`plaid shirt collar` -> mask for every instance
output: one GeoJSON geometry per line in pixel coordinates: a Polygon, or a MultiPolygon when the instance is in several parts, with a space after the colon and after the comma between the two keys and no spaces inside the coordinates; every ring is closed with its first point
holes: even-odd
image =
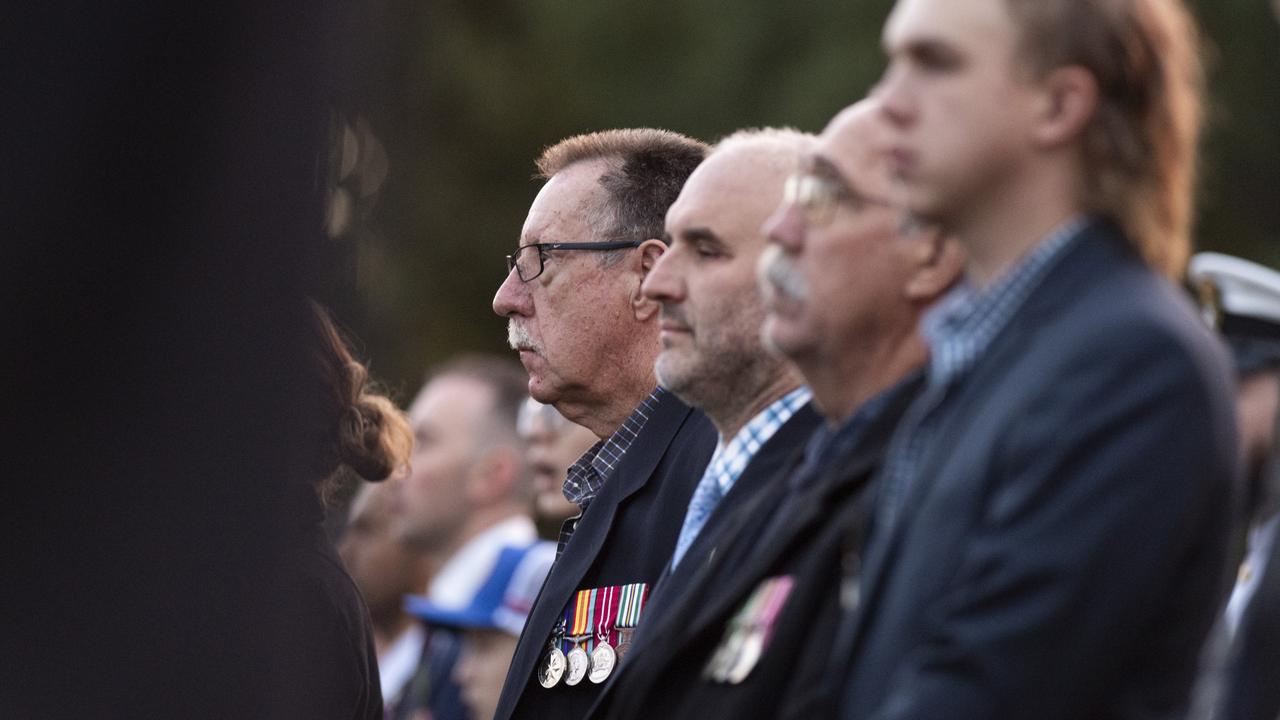
{"type": "Polygon", "coordinates": [[[564,496],[584,510],[598,493],[613,470],[621,461],[666,392],[661,388],[656,388],[645,400],[641,402],[619,428],[610,437],[595,444],[568,469],[563,487],[564,496]]]}
{"type": "Polygon", "coordinates": [[[1060,225],[998,280],[983,291],[964,282],[948,294],[940,304],[926,315],[921,326],[931,354],[928,372],[930,386],[946,386],[974,366],[982,354],[1043,279],[1056,261],[1089,224],[1089,217],[1076,216],[1060,225]]]}
{"type": "Polygon", "coordinates": [[[708,466],[707,473],[716,479],[722,498],[730,490],[760,448],[798,411],[812,399],[812,393],[808,387],[801,386],[773,402],[754,417],[726,443],[723,438],[718,443],[708,466]]]}

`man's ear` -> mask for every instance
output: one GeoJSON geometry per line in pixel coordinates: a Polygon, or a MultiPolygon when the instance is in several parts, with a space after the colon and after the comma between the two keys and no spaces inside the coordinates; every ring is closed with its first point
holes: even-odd
{"type": "Polygon", "coordinates": [[[493,504],[511,492],[516,478],[520,471],[519,460],[512,449],[505,447],[494,447],[485,451],[476,459],[471,468],[467,491],[471,502],[482,505],[493,504]]]}
{"type": "Polygon", "coordinates": [[[1058,68],[1049,73],[1040,82],[1040,95],[1036,102],[1036,114],[1032,131],[1032,141],[1047,147],[1058,146],[1079,136],[1095,114],[1098,102],[1098,92],[1097,80],[1091,72],[1079,66],[1067,66],[1058,68]]]}
{"type": "Polygon", "coordinates": [[[640,290],[644,280],[667,249],[666,244],[658,239],[649,239],[639,246],[640,280],[633,287],[631,300],[636,319],[641,322],[647,322],[658,314],[661,304],[647,297],[640,290]]]}
{"type": "Polygon", "coordinates": [[[905,286],[904,291],[908,299],[915,302],[930,303],[942,295],[956,283],[964,270],[965,254],[958,242],[952,238],[944,236],[939,229],[931,227],[913,230],[910,240],[917,249],[912,259],[913,269],[905,286]]]}

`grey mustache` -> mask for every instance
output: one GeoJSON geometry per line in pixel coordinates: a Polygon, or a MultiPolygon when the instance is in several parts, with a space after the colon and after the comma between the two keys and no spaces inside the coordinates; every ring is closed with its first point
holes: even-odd
{"type": "Polygon", "coordinates": [[[539,351],[532,339],[524,328],[513,321],[508,322],[508,345],[512,350],[528,349],[539,351]]]}
{"type": "Polygon", "coordinates": [[[808,288],[804,279],[795,268],[790,259],[783,252],[773,251],[762,266],[761,276],[764,280],[780,293],[794,300],[806,300],[808,293],[808,288]]]}

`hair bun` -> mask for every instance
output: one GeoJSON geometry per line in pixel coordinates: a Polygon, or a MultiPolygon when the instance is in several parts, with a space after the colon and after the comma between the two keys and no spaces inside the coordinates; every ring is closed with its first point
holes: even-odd
{"type": "Polygon", "coordinates": [[[340,426],[339,449],[341,460],[363,478],[370,481],[381,481],[388,477],[399,467],[406,463],[410,443],[408,429],[398,409],[384,396],[363,393],[345,412],[340,426]]]}

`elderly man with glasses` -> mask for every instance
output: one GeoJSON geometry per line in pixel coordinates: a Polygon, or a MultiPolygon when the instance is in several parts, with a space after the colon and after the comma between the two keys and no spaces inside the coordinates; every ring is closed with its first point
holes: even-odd
{"type": "Polygon", "coordinates": [[[842,676],[845,639],[856,607],[859,559],[866,528],[870,477],[883,458],[888,438],[919,383],[913,376],[927,357],[917,326],[922,313],[958,279],[963,264],[958,247],[931,229],[905,223],[903,210],[889,202],[891,177],[873,149],[883,128],[874,109],[859,103],[836,116],[786,183],[781,203],[764,226],[770,240],[758,269],[765,304],[762,341],[790,359],[812,391],[812,402],[826,422],[755,497],[722,521],[715,555],[692,575],[669,607],[663,591],[661,613],[643,629],[636,650],[592,712],[591,718],[831,717],[839,697],[838,688],[826,678],[842,676]]]}
{"type": "Polygon", "coordinates": [[[706,145],[675,133],[647,129],[612,130],[570,138],[544,151],[537,165],[546,181],[531,207],[517,248],[508,259],[508,274],[494,300],[494,310],[509,320],[509,339],[529,375],[529,395],[594,433],[601,440],[568,469],[564,495],[583,509],[561,529],[555,564],[535,603],[517,647],[495,717],[582,718],[620,657],[625,655],[631,634],[643,614],[649,591],[673,552],[689,500],[716,443],[716,430],[706,417],[658,387],[653,366],[659,351],[659,303],[642,295],[641,284],[667,248],[662,239],[664,216],[690,174],[706,155],[706,145]]]}

